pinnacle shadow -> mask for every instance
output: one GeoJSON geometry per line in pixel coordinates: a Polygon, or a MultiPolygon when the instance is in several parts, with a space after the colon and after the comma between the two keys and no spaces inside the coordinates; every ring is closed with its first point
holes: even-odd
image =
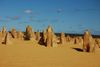
{"type": "Polygon", "coordinates": [[[84,51],[80,48],[71,48],[73,49],[80,52],[82,52],[84,51]]]}

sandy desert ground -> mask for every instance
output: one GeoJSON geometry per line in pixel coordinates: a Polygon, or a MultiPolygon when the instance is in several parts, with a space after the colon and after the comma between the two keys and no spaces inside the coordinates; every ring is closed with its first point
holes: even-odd
{"type": "Polygon", "coordinates": [[[68,44],[60,46],[53,48],[54,47],[49,48],[42,46],[39,45],[34,42],[30,41],[18,41],[14,40],[13,43],[13,44],[6,45],[2,44],[0,44],[0,67],[100,67],[100,49],[98,48],[95,53],[89,53],[80,51],[82,50],[77,51],[75,48],[82,48],[82,46],[80,45],[68,45],[68,44]]]}

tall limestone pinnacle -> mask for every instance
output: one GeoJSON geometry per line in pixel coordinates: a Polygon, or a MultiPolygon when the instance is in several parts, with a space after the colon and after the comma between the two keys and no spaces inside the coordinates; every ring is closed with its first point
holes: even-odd
{"type": "Polygon", "coordinates": [[[22,40],[24,40],[24,34],[20,31],[18,31],[17,34],[17,39],[22,40]]]}
{"type": "Polygon", "coordinates": [[[36,40],[39,41],[40,39],[40,32],[38,30],[36,33],[36,40]]]}
{"type": "Polygon", "coordinates": [[[6,32],[7,34],[6,28],[7,27],[3,26],[1,32],[1,42],[4,42],[5,40],[6,32]]]}
{"type": "Polygon", "coordinates": [[[7,32],[4,40],[4,44],[12,44],[11,38],[11,34],[8,32],[7,32]]]}
{"type": "Polygon", "coordinates": [[[11,34],[13,38],[17,38],[17,32],[15,28],[12,28],[11,30],[11,34]]]}
{"type": "Polygon", "coordinates": [[[43,32],[43,37],[44,43],[46,43],[47,35],[47,33],[45,29],[43,32]]]}
{"type": "Polygon", "coordinates": [[[26,28],[26,33],[31,33],[32,31],[32,27],[28,25],[26,28]]]}
{"type": "Polygon", "coordinates": [[[93,39],[91,34],[88,30],[84,32],[83,41],[83,51],[86,52],[94,52],[95,48],[94,40],[93,39]]]}
{"type": "Polygon", "coordinates": [[[64,32],[61,32],[60,41],[61,39],[61,44],[66,44],[66,40],[64,32]]]}
{"type": "Polygon", "coordinates": [[[31,26],[28,25],[26,28],[26,39],[29,40],[34,40],[34,33],[31,26]]]}
{"type": "Polygon", "coordinates": [[[54,32],[53,31],[52,27],[49,25],[46,31],[45,29],[43,32],[43,43],[46,45],[44,46],[51,47],[57,47],[57,38],[54,32]]]}
{"type": "Polygon", "coordinates": [[[46,40],[47,47],[51,47],[52,45],[52,43],[53,31],[52,27],[49,25],[47,29],[47,42],[46,40]]]}

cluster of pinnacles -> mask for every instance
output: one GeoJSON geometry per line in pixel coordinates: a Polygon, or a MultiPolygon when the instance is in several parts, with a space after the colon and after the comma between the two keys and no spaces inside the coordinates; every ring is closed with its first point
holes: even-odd
{"type": "Polygon", "coordinates": [[[66,37],[64,32],[61,32],[60,36],[55,35],[55,34],[51,26],[49,25],[47,29],[42,32],[37,31],[39,32],[34,32],[32,29],[32,27],[28,25],[26,28],[26,31],[24,32],[18,31],[17,32],[15,28],[12,28],[10,32],[7,32],[5,27],[4,26],[0,32],[0,43],[5,44],[12,44],[13,43],[12,40],[15,39],[22,40],[26,40],[37,41],[37,43],[40,43],[38,44],[43,45],[47,47],[56,47],[60,45],[73,44],[82,45],[83,47],[83,51],[86,52],[94,52],[95,50],[96,44],[99,48],[100,46],[100,39],[98,38],[93,38],[90,32],[89,31],[85,31],[83,36],[72,36],[74,37],[67,35],[66,37]]]}

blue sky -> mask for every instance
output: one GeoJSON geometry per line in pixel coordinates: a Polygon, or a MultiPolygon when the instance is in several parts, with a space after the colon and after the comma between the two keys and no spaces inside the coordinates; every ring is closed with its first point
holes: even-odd
{"type": "Polygon", "coordinates": [[[48,25],[52,25],[53,28],[55,32],[59,32],[74,33],[82,33],[85,31],[83,30],[89,29],[92,33],[93,34],[99,34],[100,36],[100,0],[0,0],[0,29],[2,29],[2,26],[6,26],[7,30],[9,30],[13,27],[14,27],[18,30],[20,30],[25,31],[25,27],[28,25],[31,25],[35,31],[39,30],[40,31],[47,28],[48,25]]]}

